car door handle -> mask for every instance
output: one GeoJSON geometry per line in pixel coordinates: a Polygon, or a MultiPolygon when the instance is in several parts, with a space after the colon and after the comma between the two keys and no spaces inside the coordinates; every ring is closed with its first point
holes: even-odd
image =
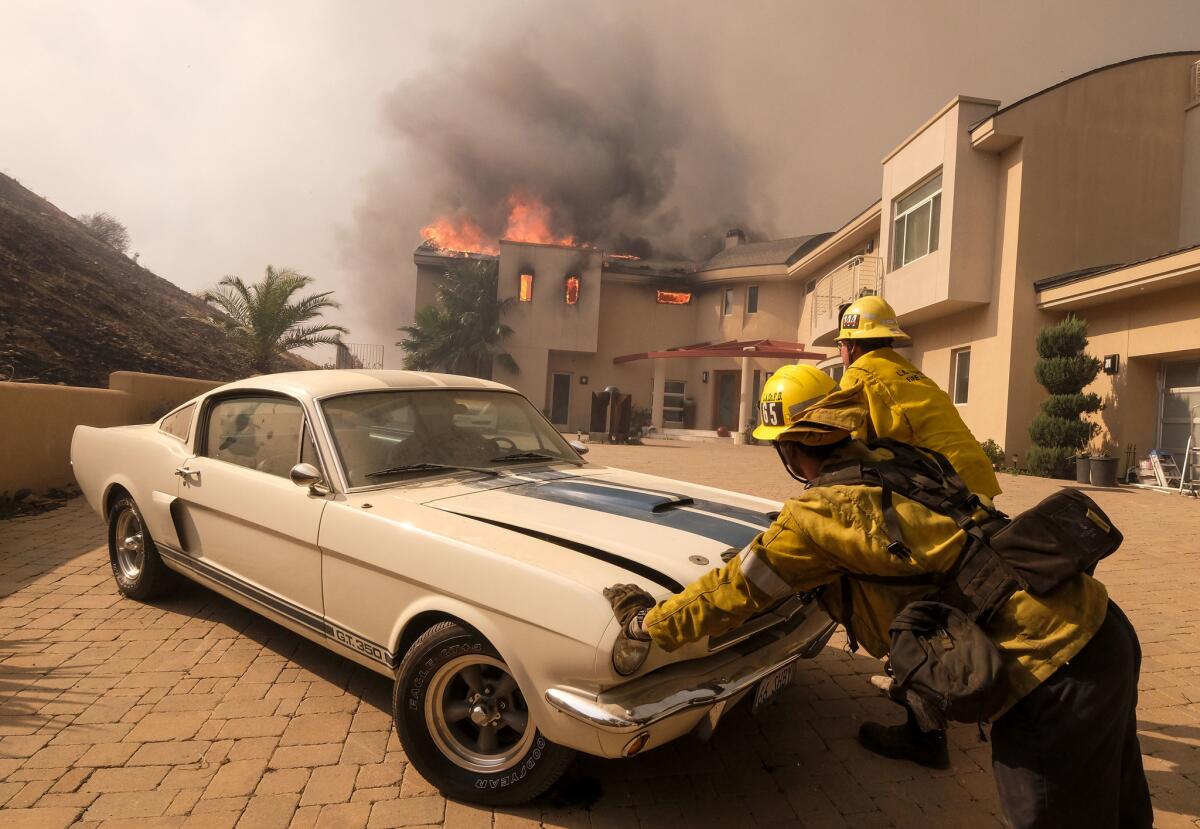
{"type": "Polygon", "coordinates": [[[180,477],[186,483],[191,482],[194,478],[197,483],[199,481],[200,473],[198,470],[193,470],[183,466],[176,469],[174,474],[180,477]]]}

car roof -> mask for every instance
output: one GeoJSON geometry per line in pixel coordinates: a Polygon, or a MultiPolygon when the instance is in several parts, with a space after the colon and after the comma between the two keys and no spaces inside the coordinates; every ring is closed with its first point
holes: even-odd
{"type": "Polygon", "coordinates": [[[230,383],[213,390],[210,395],[240,389],[272,391],[303,397],[316,398],[343,393],[389,389],[426,389],[430,388],[485,389],[513,391],[509,386],[478,378],[448,374],[395,370],[327,369],[272,374],[250,377],[230,383]]]}

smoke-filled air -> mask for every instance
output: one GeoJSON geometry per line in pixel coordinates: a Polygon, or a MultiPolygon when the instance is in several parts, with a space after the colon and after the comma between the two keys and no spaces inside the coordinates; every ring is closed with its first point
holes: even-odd
{"type": "Polygon", "coordinates": [[[378,302],[380,285],[401,286],[416,277],[411,255],[418,243],[443,250],[495,253],[499,239],[593,246],[645,258],[699,257],[713,253],[729,226],[762,231],[759,208],[751,210],[749,166],[719,107],[708,95],[702,66],[664,67],[646,35],[581,17],[571,24],[524,21],[521,30],[487,30],[440,44],[439,70],[400,84],[385,102],[383,123],[394,143],[390,163],[375,174],[346,241],[346,252],[363,290],[375,294],[374,307],[394,326],[412,314],[410,290],[378,302]]]}

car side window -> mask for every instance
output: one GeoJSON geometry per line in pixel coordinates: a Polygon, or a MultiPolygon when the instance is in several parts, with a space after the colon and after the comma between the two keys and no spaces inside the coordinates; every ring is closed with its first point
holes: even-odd
{"type": "Polygon", "coordinates": [[[189,436],[191,421],[196,404],[191,404],[171,414],[163,419],[160,425],[160,431],[186,442],[189,436]]]}
{"type": "Polygon", "coordinates": [[[318,453],[316,449],[311,431],[306,424],[304,427],[300,450],[300,463],[307,463],[312,465],[318,469],[322,469],[318,453]]]}
{"type": "Polygon", "coordinates": [[[280,477],[288,477],[300,454],[300,438],[304,421],[301,406],[295,401],[272,397],[247,397],[221,400],[209,407],[204,455],[213,458],[280,477]]]}

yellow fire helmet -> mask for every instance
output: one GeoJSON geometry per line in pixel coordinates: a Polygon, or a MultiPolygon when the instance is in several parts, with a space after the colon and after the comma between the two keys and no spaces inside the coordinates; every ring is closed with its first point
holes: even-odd
{"type": "Polygon", "coordinates": [[[771,375],[764,386],[759,403],[759,422],[753,432],[753,437],[758,440],[771,441],[779,440],[781,435],[796,424],[799,414],[835,389],[837,384],[830,376],[809,365],[786,365],[771,375]]]}
{"type": "Polygon", "coordinates": [[[840,327],[836,341],[859,339],[876,339],[891,338],[898,344],[907,344],[912,340],[899,326],[894,309],[881,296],[864,296],[850,304],[841,316],[840,327]]]}

